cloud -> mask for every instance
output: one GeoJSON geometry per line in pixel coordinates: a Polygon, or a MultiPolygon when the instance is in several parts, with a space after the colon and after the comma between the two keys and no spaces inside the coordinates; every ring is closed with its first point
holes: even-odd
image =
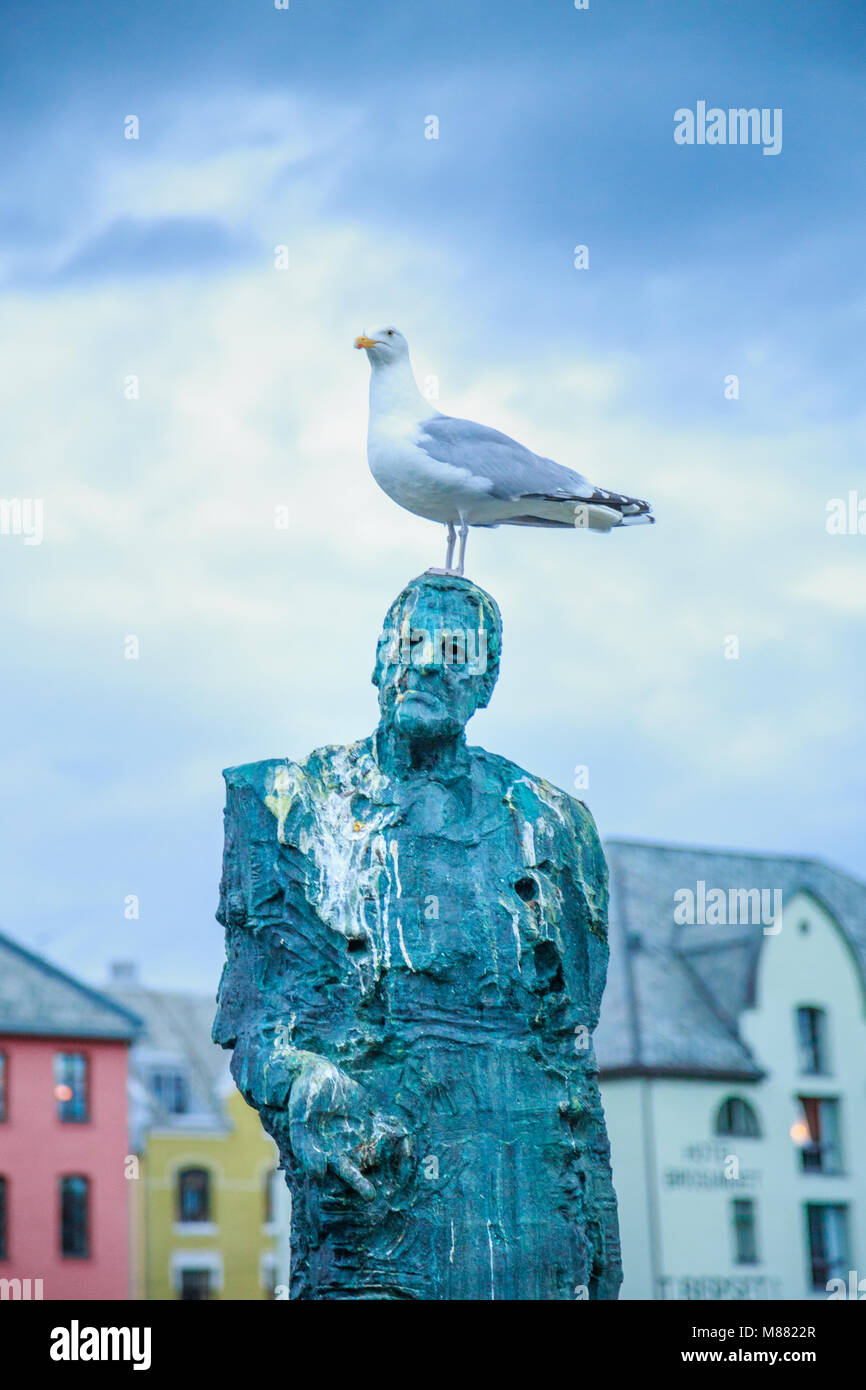
{"type": "Polygon", "coordinates": [[[853,615],[866,612],[866,561],[862,559],[851,559],[817,567],[798,584],[796,592],[800,598],[825,606],[840,615],[853,615]]]}

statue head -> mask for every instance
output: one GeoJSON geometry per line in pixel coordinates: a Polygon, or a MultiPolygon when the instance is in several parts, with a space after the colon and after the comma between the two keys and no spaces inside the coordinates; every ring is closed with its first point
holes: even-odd
{"type": "Polygon", "coordinates": [[[501,646],[501,615],[493,597],[464,577],[425,573],[410,582],[389,607],[379,640],[373,682],[378,687],[381,724],[415,741],[435,740],[459,735],[475,711],[488,705],[498,674],[501,646]]]}

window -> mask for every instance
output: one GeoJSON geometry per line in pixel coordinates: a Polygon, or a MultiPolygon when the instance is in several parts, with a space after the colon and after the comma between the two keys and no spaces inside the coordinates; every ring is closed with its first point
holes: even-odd
{"type": "Polygon", "coordinates": [[[83,1123],[89,1121],[88,1088],[88,1060],[85,1055],[76,1053],[56,1053],[54,1059],[54,1091],[58,1106],[58,1116],[61,1121],[72,1123],[83,1123]]]}
{"type": "Polygon", "coordinates": [[[180,1295],[181,1300],[208,1300],[211,1295],[211,1273],[209,1269],[201,1269],[185,1268],[181,1270],[180,1295]]]}
{"type": "Polygon", "coordinates": [[[60,1206],[61,1252],[64,1257],[87,1258],[89,1254],[89,1181],[85,1176],[64,1176],[60,1180],[60,1206]]]}
{"type": "Polygon", "coordinates": [[[187,1076],[182,1070],[163,1070],[150,1073],[150,1089],[159,1106],[169,1114],[183,1114],[189,1112],[189,1089],[187,1076]]]}
{"type": "Polygon", "coordinates": [[[8,1259],[8,1186],[6,1177],[0,1176],[0,1260],[8,1259]]]}
{"type": "Polygon", "coordinates": [[[5,1121],[8,1117],[8,1070],[6,1054],[0,1051],[0,1122],[5,1121]]]}
{"type": "Polygon", "coordinates": [[[811,1270],[812,1289],[824,1291],[830,1279],[838,1277],[847,1278],[850,1262],[850,1254],[848,1242],[848,1208],[843,1205],[819,1204],[808,1204],[806,1208],[807,1232],[811,1270]]]}
{"type": "Polygon", "coordinates": [[[801,1171],[839,1174],[843,1171],[841,1154],[838,1100],[832,1099],[800,1096],[798,1100],[802,1115],[800,1123],[795,1127],[800,1146],[801,1171]]]}
{"type": "Polygon", "coordinates": [[[758,1263],[755,1202],[750,1199],[735,1199],[732,1203],[732,1210],[735,1252],[734,1258],[736,1264],[753,1264],[758,1263]]]}
{"type": "Polygon", "coordinates": [[[810,1006],[803,1006],[796,1009],[796,1022],[800,1073],[816,1075],[829,1073],[827,1042],[827,1023],[825,1010],[810,1006]]]}
{"type": "Polygon", "coordinates": [[[178,1219],[181,1223],[202,1222],[210,1222],[210,1178],[207,1170],[200,1168],[189,1168],[181,1171],[178,1176],[178,1219]]]}
{"type": "Polygon", "coordinates": [[[728,1097],[720,1106],[715,1119],[715,1133],[720,1136],[743,1137],[756,1138],[760,1137],[760,1128],[756,1112],[748,1102],[740,1097],[728,1097]]]}

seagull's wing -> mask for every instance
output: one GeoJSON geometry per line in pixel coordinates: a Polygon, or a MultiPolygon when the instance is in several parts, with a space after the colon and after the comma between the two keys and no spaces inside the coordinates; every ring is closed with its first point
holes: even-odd
{"type": "Polygon", "coordinates": [[[419,424],[421,435],[416,444],[433,459],[468,471],[477,479],[490,481],[490,497],[510,501],[524,497],[543,496],[565,500],[574,499],[589,500],[596,491],[582,475],[534,453],[505,434],[472,421],[437,414],[419,424]]]}
{"type": "Polygon", "coordinates": [[[489,486],[489,497],[508,502],[526,502],[526,512],[503,519],[504,524],[527,525],[575,526],[575,503],[585,504],[590,529],[608,530],[613,526],[654,522],[649,504],[643,500],[597,488],[580,474],[532,451],[503,433],[472,421],[438,414],[420,423],[417,444],[432,459],[461,468],[489,486]]]}

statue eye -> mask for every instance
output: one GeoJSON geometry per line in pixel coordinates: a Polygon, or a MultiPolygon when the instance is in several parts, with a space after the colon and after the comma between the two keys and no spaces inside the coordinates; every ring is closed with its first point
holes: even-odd
{"type": "Polygon", "coordinates": [[[453,638],[442,640],[440,650],[443,663],[449,665],[455,664],[461,662],[463,657],[462,650],[457,640],[453,638]]]}

